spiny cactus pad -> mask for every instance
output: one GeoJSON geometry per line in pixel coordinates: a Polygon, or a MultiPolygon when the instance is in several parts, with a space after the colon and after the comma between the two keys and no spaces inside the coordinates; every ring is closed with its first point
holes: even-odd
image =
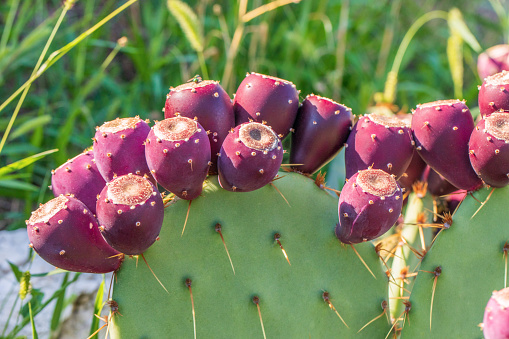
{"type": "MultiPolygon", "coordinates": [[[[466,198],[453,218],[453,224],[438,235],[432,247],[423,260],[410,297],[411,309],[409,316],[410,322],[405,323],[401,338],[482,338],[482,331],[478,325],[483,321],[484,309],[493,291],[502,289],[504,285],[505,265],[504,246],[509,239],[509,229],[507,219],[507,205],[509,201],[509,187],[495,190],[482,209],[471,219],[480,204],[470,196],[466,198]],[[427,272],[434,272],[438,266],[441,272],[436,281],[432,312],[432,321],[430,330],[430,312],[433,286],[436,274],[427,272]]],[[[477,199],[484,201],[491,191],[484,189],[474,194],[477,199]]]]}
{"type": "Polygon", "coordinates": [[[381,303],[387,300],[387,280],[372,244],[368,242],[354,246],[375,275],[376,280],[363,265],[350,246],[342,245],[334,234],[334,227],[337,222],[337,199],[316,186],[312,180],[295,173],[279,173],[284,177],[273,182],[288,201],[288,204],[271,184],[249,193],[234,193],[220,189],[216,177],[209,177],[202,196],[192,202],[185,232],[181,234],[189,202],[180,200],[166,208],[166,215],[159,241],[144,253],[146,260],[169,292],[165,292],[144,263],[127,257],[117,275],[113,296],[122,315],[114,314],[110,330],[114,338],[192,338],[194,333],[191,291],[194,304],[196,337],[219,338],[264,338],[258,307],[267,338],[384,338],[391,328],[385,316],[380,317],[357,334],[358,330],[383,312],[381,303]],[[348,326],[348,329],[323,297],[335,307],[348,326]],[[231,264],[222,241],[222,236],[229,252],[231,264]],[[281,244],[289,258],[287,262],[280,246],[281,244]],[[221,233],[217,232],[217,223],[221,224],[221,233]],[[252,300],[258,296],[258,306],[252,300]]]}

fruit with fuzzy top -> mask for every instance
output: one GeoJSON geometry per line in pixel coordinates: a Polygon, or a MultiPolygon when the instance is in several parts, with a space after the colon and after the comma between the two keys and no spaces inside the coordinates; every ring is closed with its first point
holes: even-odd
{"type": "Polygon", "coordinates": [[[51,188],[55,197],[57,197],[61,194],[66,195],[72,195],[86,205],[94,215],[96,212],[96,207],[97,195],[100,194],[106,183],[98,170],[94,160],[92,151],[86,151],[73,158],[52,171],[51,188]]]}
{"type": "Polygon", "coordinates": [[[509,45],[505,44],[499,44],[501,45],[496,45],[489,48],[479,55],[477,61],[477,66],[479,77],[483,79],[489,76],[500,72],[504,70],[509,70],[509,45]]]}
{"type": "Polygon", "coordinates": [[[233,104],[236,122],[237,125],[251,121],[262,123],[265,121],[276,133],[282,139],[289,133],[294,123],[299,105],[299,93],[292,82],[283,79],[252,72],[254,73],[248,73],[237,89],[234,99],[233,104]]]}
{"type": "Polygon", "coordinates": [[[387,173],[395,175],[396,179],[401,177],[411,162],[414,150],[410,129],[410,125],[407,120],[396,116],[390,116],[379,113],[372,113],[360,118],[353,128],[346,142],[345,157],[345,161],[346,177],[348,178],[354,175],[357,171],[369,168],[377,169],[381,169],[387,173]]]}
{"type": "Polygon", "coordinates": [[[417,151],[426,163],[453,185],[460,189],[471,191],[479,189],[483,184],[471,166],[468,153],[468,141],[474,127],[474,122],[469,109],[463,101],[455,99],[451,100],[442,100],[418,105],[413,114],[412,123],[412,131],[417,151]]]}
{"type": "Polygon", "coordinates": [[[277,174],[282,162],[283,156],[283,151],[281,141],[276,134],[269,126],[255,122],[240,124],[227,136],[221,148],[218,164],[219,180],[220,185],[226,190],[240,192],[249,192],[260,188],[271,182],[277,174]]]}
{"type": "Polygon", "coordinates": [[[498,291],[494,291],[486,306],[483,321],[483,332],[485,339],[505,339],[509,338],[509,288],[505,288],[498,291]]]}
{"type": "Polygon", "coordinates": [[[79,272],[98,273],[104,273],[117,270],[122,262],[122,258],[119,253],[108,245],[99,231],[97,221],[90,210],[78,199],[68,196],[61,195],[44,204],[34,211],[27,223],[27,229],[30,246],[46,261],[62,269],[79,272]]]}
{"type": "Polygon", "coordinates": [[[146,159],[152,175],[161,186],[183,199],[192,200],[199,196],[210,165],[211,153],[210,143],[205,130],[196,120],[181,116],[166,119],[155,124],[148,136],[145,146],[146,159]]]}
{"type": "Polygon", "coordinates": [[[99,229],[108,243],[117,250],[128,255],[134,255],[141,254],[156,241],[160,231],[164,214],[164,206],[161,195],[153,184],[147,178],[132,174],[128,174],[117,178],[107,184],[101,193],[97,202],[97,216],[100,225],[99,229]]]}
{"type": "Polygon", "coordinates": [[[509,71],[502,71],[486,78],[479,88],[478,102],[481,115],[485,116],[497,111],[509,110],[509,71]]]}
{"type": "Polygon", "coordinates": [[[176,116],[180,116],[187,117],[192,119],[196,118],[198,122],[207,131],[210,143],[212,165],[210,169],[210,173],[217,173],[217,154],[230,129],[235,127],[235,118],[232,101],[229,96],[218,82],[210,80],[198,81],[191,81],[171,89],[167,96],[164,111],[165,118],[172,118],[176,116]]]}
{"type": "Polygon", "coordinates": [[[353,119],[351,109],[330,99],[316,95],[308,95],[299,108],[294,125],[294,131],[292,134],[292,140],[290,156],[290,164],[303,164],[293,166],[294,170],[304,173],[310,174],[315,172],[328,162],[340,151],[347,139],[351,128],[353,119]]]}
{"type": "Polygon", "coordinates": [[[378,169],[368,169],[359,171],[350,178],[344,186],[340,194],[338,207],[339,217],[339,223],[336,227],[335,232],[338,239],[344,243],[353,244],[364,242],[377,238],[387,232],[396,222],[401,212],[403,200],[402,195],[402,190],[392,175],[378,169]]]}
{"type": "Polygon", "coordinates": [[[96,129],[96,133],[94,139],[94,157],[99,171],[105,180],[108,182],[119,176],[125,175],[131,173],[143,176],[146,175],[153,180],[147,165],[145,157],[145,141],[150,129],[149,125],[143,120],[138,117],[132,118],[119,118],[105,123],[96,129]]]}
{"type": "Polygon", "coordinates": [[[471,135],[469,142],[469,154],[471,163],[475,171],[484,182],[490,186],[500,188],[509,184],[509,114],[505,113],[492,113],[492,114],[480,120],[471,135]]]}

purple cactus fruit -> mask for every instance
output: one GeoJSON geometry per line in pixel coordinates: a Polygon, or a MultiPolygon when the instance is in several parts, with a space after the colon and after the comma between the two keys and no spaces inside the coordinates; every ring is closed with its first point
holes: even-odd
{"type": "Polygon", "coordinates": [[[219,153],[222,143],[228,134],[230,129],[235,127],[235,118],[232,101],[227,93],[221,86],[218,81],[206,80],[204,81],[192,81],[171,89],[167,97],[164,110],[165,118],[172,118],[176,116],[181,116],[196,119],[208,133],[210,144],[212,165],[209,170],[210,173],[217,173],[217,154],[219,153]]]}
{"type": "Polygon", "coordinates": [[[206,131],[197,121],[183,116],[179,117],[169,118],[155,124],[148,136],[145,148],[147,163],[153,176],[159,184],[182,199],[191,200],[201,195],[203,183],[208,172],[211,155],[210,143],[206,131]]]}
{"type": "Polygon", "coordinates": [[[492,113],[492,114],[480,120],[475,128],[472,132],[469,143],[469,155],[472,166],[481,179],[487,184],[493,187],[500,188],[509,184],[509,114],[505,113],[492,113]]]}
{"type": "Polygon", "coordinates": [[[300,166],[293,166],[294,170],[304,173],[311,174],[315,172],[328,162],[340,151],[347,139],[352,125],[352,116],[351,109],[330,99],[316,95],[308,95],[302,103],[298,110],[297,116],[294,125],[294,132],[292,135],[292,140],[290,156],[290,163],[295,164],[304,164],[300,166]]]}
{"type": "Polygon", "coordinates": [[[479,77],[483,79],[489,76],[504,70],[509,70],[509,45],[505,44],[499,44],[501,45],[496,45],[489,48],[479,55],[477,61],[477,66],[479,77]]]}
{"type": "Polygon", "coordinates": [[[458,188],[453,185],[449,182],[441,175],[435,171],[429,166],[427,166],[423,174],[422,179],[427,182],[427,190],[431,195],[436,196],[440,196],[447,195],[458,190],[458,188]]]}
{"type": "Polygon", "coordinates": [[[394,115],[390,116],[379,113],[372,113],[360,118],[353,128],[346,142],[345,157],[346,177],[348,178],[354,175],[357,171],[369,168],[381,169],[390,174],[395,175],[396,179],[401,177],[411,162],[414,150],[411,134],[410,125],[407,120],[394,115]]]}
{"type": "Polygon", "coordinates": [[[505,288],[498,291],[494,291],[486,306],[483,321],[483,333],[485,339],[505,339],[509,338],[509,288],[505,288]]]}
{"type": "Polygon", "coordinates": [[[251,121],[262,123],[265,122],[274,130],[281,140],[289,133],[294,123],[299,105],[299,92],[293,83],[289,81],[274,77],[252,72],[247,74],[239,86],[235,95],[233,104],[236,122],[237,125],[251,121]]]}
{"type": "Polygon", "coordinates": [[[222,188],[230,191],[243,192],[249,192],[260,188],[270,183],[277,174],[282,162],[283,156],[283,151],[280,139],[272,129],[266,125],[254,122],[240,124],[229,134],[223,143],[218,161],[219,182],[222,188]]]}
{"type": "Polygon", "coordinates": [[[52,171],[51,188],[55,197],[57,197],[61,194],[66,195],[72,195],[86,205],[94,215],[96,212],[96,205],[97,197],[107,183],[105,181],[99,172],[95,163],[92,151],[84,151],[84,152],[66,162],[55,170],[52,171]]]}
{"type": "Polygon", "coordinates": [[[97,217],[100,225],[99,229],[108,243],[117,250],[128,255],[140,255],[156,241],[161,229],[164,215],[164,206],[161,195],[150,181],[144,177],[132,174],[128,174],[119,177],[108,183],[101,193],[97,203],[97,217]]]}
{"type": "Polygon", "coordinates": [[[427,165],[417,152],[414,152],[410,163],[405,172],[398,180],[399,185],[407,191],[411,193],[413,184],[420,180],[427,165]]]}
{"type": "Polygon", "coordinates": [[[478,102],[481,116],[486,116],[494,112],[499,111],[509,110],[509,71],[502,71],[486,78],[479,88],[478,102]]]}
{"type": "Polygon", "coordinates": [[[412,123],[412,131],[417,151],[426,163],[453,185],[460,189],[471,191],[479,189],[483,184],[471,166],[468,153],[468,141],[475,124],[471,114],[464,101],[454,100],[442,100],[418,105],[413,114],[412,123]]]}
{"type": "Polygon", "coordinates": [[[51,264],[65,270],[92,273],[104,273],[114,271],[118,269],[123,258],[119,253],[108,245],[99,231],[97,221],[90,210],[79,200],[69,196],[60,195],[40,206],[31,216],[27,223],[27,229],[30,245],[42,258],[51,264]]]}
{"type": "Polygon", "coordinates": [[[401,188],[396,181],[393,176],[379,169],[368,169],[357,172],[347,181],[342,190],[339,199],[338,209],[339,215],[339,223],[336,227],[335,232],[338,239],[342,242],[348,244],[354,244],[372,240],[386,233],[396,222],[401,212],[403,200],[401,188]]]}
{"type": "Polygon", "coordinates": [[[150,131],[149,125],[143,120],[138,117],[130,118],[119,118],[105,123],[101,126],[96,128],[96,133],[94,139],[94,157],[99,171],[105,180],[108,182],[119,176],[125,175],[129,173],[134,173],[138,175],[146,175],[152,180],[145,158],[145,148],[144,144],[147,136],[150,131]]]}

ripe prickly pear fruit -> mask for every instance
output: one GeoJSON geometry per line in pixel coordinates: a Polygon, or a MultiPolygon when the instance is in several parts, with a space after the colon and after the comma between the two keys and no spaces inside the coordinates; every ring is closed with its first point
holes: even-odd
{"type": "Polygon", "coordinates": [[[499,44],[501,45],[496,45],[489,48],[478,56],[477,62],[477,66],[479,77],[483,79],[489,76],[504,70],[509,70],[509,45],[505,44],[499,44]]]}
{"type": "Polygon", "coordinates": [[[31,216],[27,223],[27,229],[30,246],[45,260],[51,264],[63,269],[71,271],[93,273],[104,273],[117,270],[121,264],[122,258],[119,253],[108,245],[99,231],[97,221],[90,210],[79,200],[69,196],[60,195],[40,206],[31,216]]]}
{"type": "Polygon", "coordinates": [[[485,116],[497,111],[509,110],[509,71],[502,71],[486,78],[479,88],[478,102],[481,115],[485,116]]]}
{"type": "Polygon", "coordinates": [[[346,178],[351,178],[357,171],[369,168],[380,169],[390,174],[395,175],[397,179],[401,177],[411,162],[414,150],[410,127],[408,120],[395,116],[390,116],[379,113],[372,113],[360,118],[353,128],[346,142],[345,157],[346,178]]]}
{"type": "Polygon", "coordinates": [[[277,174],[282,162],[283,156],[283,151],[281,142],[277,135],[269,126],[255,122],[240,124],[228,135],[222,145],[218,161],[219,183],[225,190],[240,192],[249,192],[260,188],[271,182],[277,174]]]}
{"type": "Polygon", "coordinates": [[[440,196],[447,195],[458,190],[458,188],[453,185],[449,182],[441,175],[428,166],[426,166],[423,175],[423,181],[427,181],[427,190],[431,195],[436,196],[440,196]]]}
{"type": "Polygon", "coordinates": [[[196,120],[180,116],[157,122],[148,135],[145,147],[145,153],[148,165],[152,175],[161,186],[183,199],[192,200],[199,196],[202,191],[203,184],[208,172],[211,155],[210,143],[206,131],[196,120]]]}
{"type": "Polygon", "coordinates": [[[306,97],[299,108],[295,122],[290,155],[290,164],[304,164],[292,167],[297,171],[310,174],[315,172],[328,162],[340,151],[347,139],[352,125],[352,116],[351,109],[330,99],[313,94],[306,97]]]}
{"type": "Polygon", "coordinates": [[[484,182],[490,186],[498,188],[503,187],[509,184],[509,114],[505,113],[492,113],[492,114],[480,120],[471,135],[469,143],[469,153],[471,164],[475,171],[484,182]]]}
{"type": "Polygon", "coordinates": [[[209,171],[212,173],[217,173],[217,154],[219,153],[222,143],[228,134],[230,129],[235,127],[235,118],[232,101],[226,92],[217,81],[208,80],[202,81],[192,81],[171,89],[167,97],[164,110],[165,118],[172,118],[176,116],[181,116],[196,119],[203,127],[207,131],[210,143],[212,165],[209,171]]]}
{"type": "Polygon", "coordinates": [[[107,183],[105,181],[99,172],[95,163],[92,151],[84,151],[84,152],[66,162],[55,170],[52,171],[51,188],[55,197],[57,197],[61,194],[66,195],[72,195],[85,204],[90,211],[94,214],[96,213],[96,205],[97,197],[107,183]]]}
{"type": "Polygon", "coordinates": [[[108,243],[117,250],[128,255],[134,255],[141,254],[156,241],[160,231],[164,214],[164,206],[161,195],[150,181],[144,177],[132,174],[128,174],[117,178],[107,184],[101,193],[97,203],[97,217],[100,224],[99,229],[108,243]]]}
{"type": "Polygon", "coordinates": [[[471,191],[479,189],[483,184],[471,166],[468,153],[468,141],[475,124],[471,114],[464,101],[453,99],[451,100],[442,100],[418,105],[413,114],[412,123],[412,131],[417,151],[426,163],[453,185],[460,189],[471,191]]]}
{"type": "Polygon", "coordinates": [[[427,165],[417,152],[414,152],[410,163],[405,172],[398,180],[399,185],[407,191],[411,193],[413,184],[420,180],[427,165]]]}
{"type": "Polygon", "coordinates": [[[101,126],[96,128],[96,132],[93,145],[94,149],[94,157],[99,171],[105,180],[108,182],[119,176],[125,175],[129,173],[134,173],[141,176],[146,175],[151,179],[150,172],[147,165],[144,152],[145,148],[144,144],[147,136],[150,131],[149,125],[143,120],[138,117],[130,118],[119,118],[105,123],[101,126]]]}
{"type": "Polygon", "coordinates": [[[386,233],[396,222],[401,212],[403,200],[401,188],[396,181],[393,176],[379,169],[367,169],[355,173],[347,182],[344,186],[341,192],[338,205],[339,219],[339,224],[337,224],[335,231],[337,237],[341,242],[349,244],[354,244],[372,240],[386,233]]]}
{"type": "Polygon", "coordinates": [[[505,288],[498,291],[494,291],[486,306],[483,321],[483,332],[485,339],[505,339],[509,338],[509,288],[505,288]]]}
{"type": "Polygon", "coordinates": [[[294,123],[299,105],[299,93],[293,83],[289,81],[274,77],[252,72],[247,74],[239,86],[235,95],[233,103],[236,125],[251,121],[262,123],[265,121],[276,133],[281,140],[289,133],[294,123]]]}

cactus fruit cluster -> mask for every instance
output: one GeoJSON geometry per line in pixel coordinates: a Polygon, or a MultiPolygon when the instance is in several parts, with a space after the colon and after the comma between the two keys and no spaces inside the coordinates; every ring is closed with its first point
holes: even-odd
{"type": "Polygon", "coordinates": [[[509,149],[508,90],[509,78],[505,72],[488,77],[480,87],[479,100],[482,115],[477,125],[465,101],[446,99],[417,105],[412,114],[398,115],[371,113],[355,119],[349,107],[312,93],[300,103],[298,90],[290,81],[257,73],[247,73],[232,100],[217,81],[195,79],[169,90],[163,111],[165,120],[150,122],[136,117],[116,119],[97,127],[92,147],[51,172],[54,198],[34,211],[27,223],[30,245],[41,257],[57,267],[73,271],[97,273],[116,272],[113,294],[115,309],[108,319],[111,334],[116,338],[207,337],[220,338],[299,337],[382,338],[392,335],[413,338],[456,332],[459,337],[476,337],[489,290],[503,290],[494,294],[484,320],[484,333],[508,332],[506,283],[509,231],[502,229],[504,206],[509,198],[509,149]],[[327,189],[319,170],[344,148],[346,177],[342,192],[327,189]],[[289,164],[283,164],[285,136],[291,141],[289,164]],[[451,312],[461,316],[468,309],[469,319],[447,323],[451,312]],[[137,264],[140,255],[147,265],[137,264]],[[491,192],[485,186],[498,187],[491,192]]]}

